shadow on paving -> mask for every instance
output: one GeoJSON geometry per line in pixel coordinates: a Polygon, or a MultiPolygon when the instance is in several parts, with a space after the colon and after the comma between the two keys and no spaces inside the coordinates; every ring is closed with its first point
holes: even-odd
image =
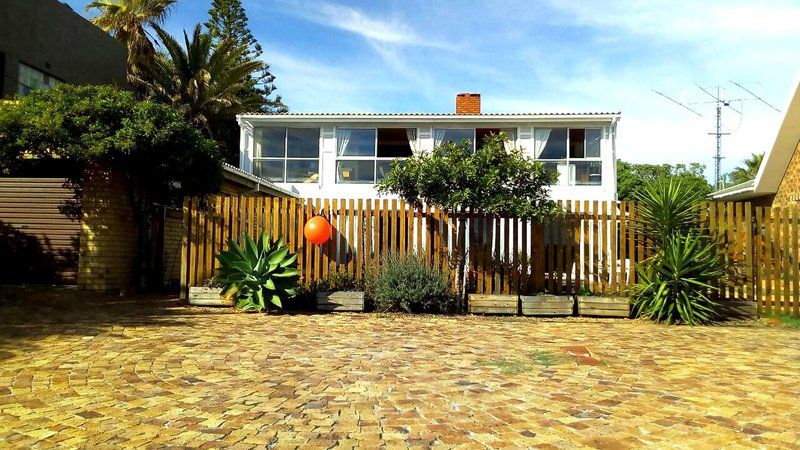
{"type": "Polygon", "coordinates": [[[16,352],[25,351],[42,345],[40,341],[52,336],[92,336],[111,331],[114,326],[134,327],[143,326],[168,327],[192,325],[194,317],[212,314],[223,314],[229,311],[212,311],[205,309],[190,309],[181,305],[176,295],[156,294],[125,296],[110,296],[83,292],[71,287],[10,287],[0,286],[0,360],[11,357],[16,352]]]}

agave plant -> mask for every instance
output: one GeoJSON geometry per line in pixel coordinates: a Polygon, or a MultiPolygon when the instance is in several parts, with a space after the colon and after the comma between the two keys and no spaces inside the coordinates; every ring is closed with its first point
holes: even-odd
{"type": "Polygon", "coordinates": [[[709,296],[716,288],[711,284],[724,274],[723,263],[716,244],[709,237],[693,234],[671,234],[665,240],[663,246],[657,254],[643,264],[636,267],[638,282],[635,287],[634,310],[638,316],[669,323],[681,322],[692,325],[710,322],[715,319],[718,304],[709,296]]]}
{"type": "Polygon", "coordinates": [[[300,272],[296,267],[297,254],[291,253],[280,237],[275,243],[265,231],[255,242],[248,234],[242,233],[243,247],[239,246],[235,240],[228,241],[228,251],[221,252],[217,257],[220,263],[217,275],[213,277],[212,282],[224,285],[223,295],[227,298],[236,298],[236,306],[242,310],[263,311],[270,304],[280,308],[283,301],[295,295],[300,272]]]}

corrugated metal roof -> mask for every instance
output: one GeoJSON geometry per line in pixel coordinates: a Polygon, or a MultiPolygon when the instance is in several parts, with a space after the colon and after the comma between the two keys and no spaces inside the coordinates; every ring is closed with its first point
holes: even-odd
{"type": "Polygon", "coordinates": [[[298,197],[296,194],[269,181],[241,169],[230,164],[223,162],[222,167],[224,171],[238,175],[266,188],[275,192],[284,194],[291,197],[298,197]]]}
{"type": "Polygon", "coordinates": [[[315,112],[293,113],[277,113],[251,112],[240,115],[249,116],[284,116],[288,117],[299,116],[324,116],[328,117],[347,116],[373,116],[377,117],[388,116],[428,116],[451,117],[466,117],[485,116],[489,117],[498,116],[595,116],[620,115],[622,112],[573,112],[551,113],[483,113],[475,115],[471,115],[450,113],[355,113],[335,113],[325,112],[321,113],[315,112]]]}

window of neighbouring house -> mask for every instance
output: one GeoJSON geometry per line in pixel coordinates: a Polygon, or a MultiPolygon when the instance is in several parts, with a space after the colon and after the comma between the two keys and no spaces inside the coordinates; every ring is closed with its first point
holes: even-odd
{"type": "Polygon", "coordinates": [[[32,89],[51,89],[62,81],[42,71],[22,63],[19,63],[18,82],[18,93],[23,96],[28,94],[32,89]]]}
{"type": "Polygon", "coordinates": [[[451,142],[460,145],[466,139],[471,145],[474,152],[475,146],[475,129],[438,128],[434,128],[434,148],[437,149],[445,142],[451,142]]]}
{"type": "Polygon", "coordinates": [[[295,183],[313,183],[319,181],[319,144],[320,128],[261,127],[254,130],[254,146],[253,173],[269,181],[295,183]]]}
{"type": "Polygon", "coordinates": [[[475,130],[477,148],[481,148],[485,141],[490,135],[504,133],[506,138],[504,145],[507,151],[516,148],[516,140],[517,128],[479,128],[475,130]]]}
{"type": "Polygon", "coordinates": [[[600,185],[602,181],[601,145],[602,129],[596,128],[535,128],[534,133],[534,151],[535,159],[543,163],[546,169],[551,170],[558,174],[558,185],[600,185]]]}
{"type": "Polygon", "coordinates": [[[405,159],[413,154],[413,149],[416,144],[416,129],[396,128],[338,128],[337,133],[337,149],[336,182],[347,184],[373,184],[383,179],[390,169],[393,161],[405,159]]]}

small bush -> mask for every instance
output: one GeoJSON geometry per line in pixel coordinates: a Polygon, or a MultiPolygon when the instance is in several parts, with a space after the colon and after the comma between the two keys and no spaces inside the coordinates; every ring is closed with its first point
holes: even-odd
{"type": "Polygon", "coordinates": [[[318,292],[353,291],[362,291],[364,287],[362,282],[356,279],[354,274],[344,271],[336,271],[329,273],[327,279],[317,280],[311,283],[311,290],[318,292]]]}
{"type": "Polygon", "coordinates": [[[370,297],[374,302],[377,311],[402,311],[414,313],[433,312],[449,312],[453,310],[456,304],[447,273],[437,268],[427,266],[424,260],[414,255],[407,256],[392,256],[386,259],[377,273],[371,276],[368,281],[367,290],[370,297]]]}

